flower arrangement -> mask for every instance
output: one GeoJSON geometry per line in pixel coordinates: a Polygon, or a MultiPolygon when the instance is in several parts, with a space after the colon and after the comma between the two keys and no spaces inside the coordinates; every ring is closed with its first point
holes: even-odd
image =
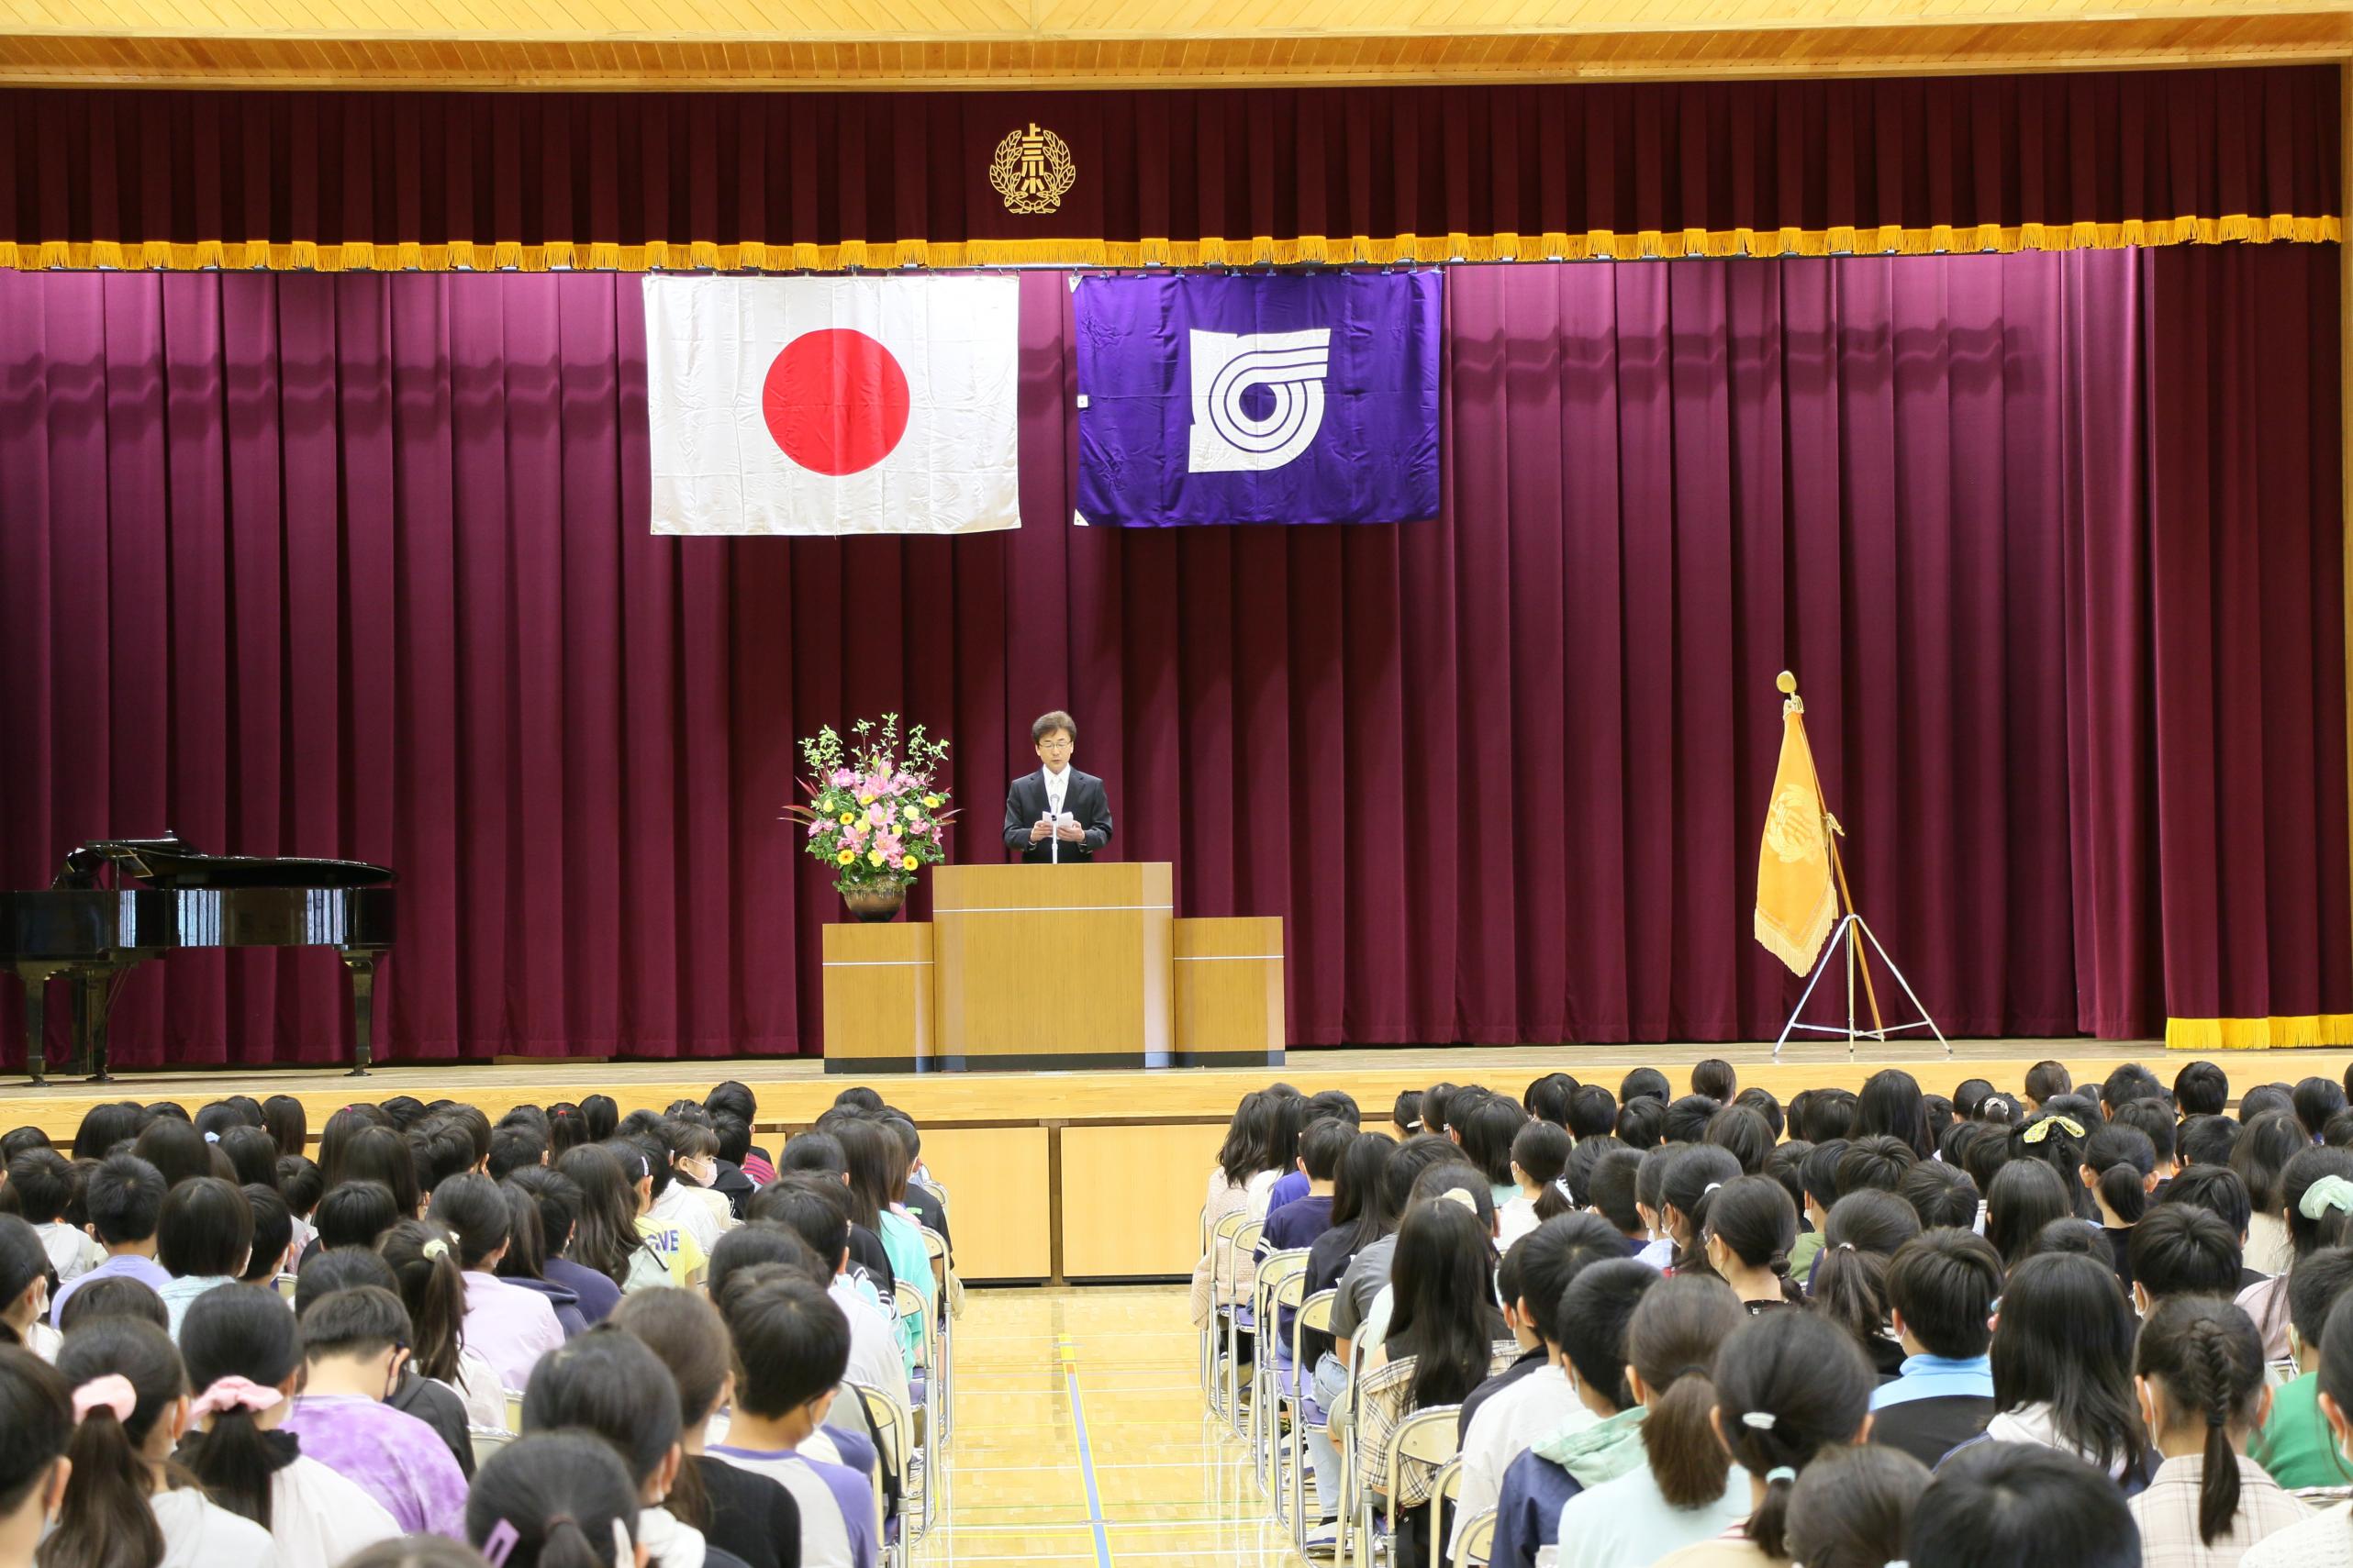
{"type": "Polygon", "coordinates": [[[922,866],[944,862],[944,830],[957,813],[948,807],[949,792],[934,784],[949,743],[931,740],[920,723],[907,731],[902,756],[897,713],[854,723],[847,742],[829,726],[799,743],[809,775],[798,782],[809,803],[786,806],[786,817],[806,824],[806,852],[835,870],[837,891],[904,889],[922,866]]]}

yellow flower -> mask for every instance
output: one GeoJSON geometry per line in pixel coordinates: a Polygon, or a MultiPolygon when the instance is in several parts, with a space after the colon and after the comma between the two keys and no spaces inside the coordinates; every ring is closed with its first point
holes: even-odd
{"type": "Polygon", "coordinates": [[[936,810],[942,803],[942,797],[936,795],[927,795],[921,799],[925,807],[936,810]]]}
{"type": "Polygon", "coordinates": [[[860,805],[872,805],[877,796],[870,793],[861,793],[858,797],[860,805]]]}
{"type": "Polygon", "coordinates": [[[919,859],[915,855],[909,854],[903,858],[901,863],[902,869],[911,872],[917,870],[920,863],[919,859]]]}
{"type": "Polygon", "coordinates": [[[856,858],[853,851],[845,849],[838,852],[836,857],[838,864],[846,866],[852,863],[856,858]]]}
{"type": "Polygon", "coordinates": [[[912,822],[920,819],[920,808],[914,805],[910,805],[905,807],[902,814],[905,819],[912,822]]]}
{"type": "Polygon", "coordinates": [[[879,850],[875,850],[868,852],[869,863],[875,867],[880,867],[885,863],[886,858],[883,852],[879,850]]]}
{"type": "Polygon", "coordinates": [[[845,811],[839,814],[837,820],[842,826],[852,825],[855,820],[855,813],[845,811]]]}

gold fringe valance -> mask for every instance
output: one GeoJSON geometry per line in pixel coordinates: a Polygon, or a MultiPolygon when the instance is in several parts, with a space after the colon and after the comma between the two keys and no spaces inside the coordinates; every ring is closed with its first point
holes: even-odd
{"type": "Polygon", "coordinates": [[[2011,252],[2236,242],[2341,243],[2344,226],[2339,216],[2236,215],[2095,224],[1756,230],[1752,229],[1474,235],[1110,240],[1084,239],[814,243],[660,241],[639,245],[567,242],[328,243],[265,240],[0,242],[0,268],[23,271],[65,269],[362,272],[610,271],[827,272],[1027,264],[1110,267],[1443,263],[1449,262],[2011,252]]]}
{"type": "Polygon", "coordinates": [[[2288,1017],[2194,1018],[2171,1018],[2168,1020],[2166,1044],[2168,1051],[2204,1051],[2353,1046],[2353,1014],[2288,1017]]]}

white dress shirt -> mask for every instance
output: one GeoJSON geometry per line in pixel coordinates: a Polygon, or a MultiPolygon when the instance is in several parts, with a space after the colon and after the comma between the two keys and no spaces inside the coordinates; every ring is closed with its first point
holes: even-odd
{"type": "Polygon", "coordinates": [[[1042,770],[1049,811],[1058,819],[1063,812],[1070,773],[1066,768],[1058,773],[1049,770],[1042,770]]]}

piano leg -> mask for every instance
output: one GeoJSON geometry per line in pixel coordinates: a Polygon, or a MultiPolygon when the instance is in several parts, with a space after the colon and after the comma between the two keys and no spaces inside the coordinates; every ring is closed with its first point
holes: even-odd
{"type": "Polygon", "coordinates": [[[17,971],[24,984],[26,999],[27,1063],[31,1084],[45,1087],[45,994],[49,972],[27,968],[17,971]]]}
{"type": "Polygon", "coordinates": [[[355,1064],[346,1075],[367,1076],[372,1063],[373,988],[379,954],[370,951],[339,950],[351,976],[355,1028],[355,1064]]]}
{"type": "Polygon", "coordinates": [[[117,975],[112,972],[79,974],[76,983],[75,1049],[80,1060],[88,1062],[89,1083],[109,1083],[115,1081],[108,1070],[108,1018],[117,975]]]}

